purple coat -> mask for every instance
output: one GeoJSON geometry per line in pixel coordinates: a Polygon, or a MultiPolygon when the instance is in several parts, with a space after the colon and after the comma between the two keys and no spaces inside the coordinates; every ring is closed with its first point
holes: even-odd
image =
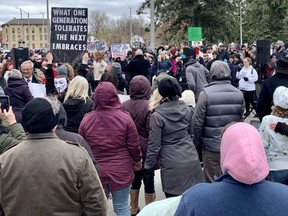
{"type": "Polygon", "coordinates": [[[142,155],[140,148],[137,130],[133,121],[129,114],[122,111],[120,101],[115,87],[110,82],[101,82],[96,89],[94,96],[95,110],[85,115],[79,127],[79,133],[89,144],[96,160],[99,166],[99,174],[103,187],[106,188],[108,184],[111,191],[115,191],[129,186],[132,182],[134,178],[133,160],[139,160],[142,155]]]}
{"type": "Polygon", "coordinates": [[[147,151],[148,143],[149,132],[150,118],[151,114],[149,110],[149,103],[151,86],[149,82],[146,77],[139,75],[140,76],[135,76],[132,80],[130,84],[130,97],[131,99],[122,103],[122,109],[125,111],[129,112],[129,113],[133,120],[136,126],[139,135],[139,139],[142,153],[143,161],[145,161],[147,151]]]}
{"type": "Polygon", "coordinates": [[[33,97],[30,91],[27,83],[24,79],[20,78],[15,78],[9,77],[8,81],[8,85],[4,89],[5,95],[9,96],[10,98],[10,105],[12,106],[17,122],[21,123],[22,115],[22,110],[27,103],[31,100],[33,99],[33,97]]]}

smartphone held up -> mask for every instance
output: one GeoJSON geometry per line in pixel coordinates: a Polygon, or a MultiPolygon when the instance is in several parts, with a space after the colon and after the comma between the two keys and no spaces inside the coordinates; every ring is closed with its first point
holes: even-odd
{"type": "Polygon", "coordinates": [[[3,113],[5,109],[8,113],[10,105],[10,100],[9,96],[0,96],[0,101],[1,109],[2,113],[3,113]]]}

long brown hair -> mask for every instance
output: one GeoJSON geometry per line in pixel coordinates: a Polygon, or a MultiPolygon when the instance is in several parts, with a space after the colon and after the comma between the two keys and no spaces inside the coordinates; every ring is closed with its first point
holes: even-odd
{"type": "Polygon", "coordinates": [[[97,62],[101,62],[104,58],[104,57],[101,52],[97,51],[94,56],[95,56],[95,61],[97,62]]]}

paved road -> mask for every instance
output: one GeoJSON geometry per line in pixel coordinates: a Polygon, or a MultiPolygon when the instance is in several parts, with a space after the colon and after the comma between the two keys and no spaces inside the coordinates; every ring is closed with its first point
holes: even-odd
{"type": "MultiPolygon", "coordinates": [[[[156,200],[160,200],[165,199],[165,196],[163,192],[162,191],[161,180],[160,176],[160,172],[158,169],[155,173],[155,184],[156,196],[156,200]]],[[[252,114],[246,118],[244,122],[251,123],[251,119],[252,121],[252,125],[256,126],[260,124],[256,122],[260,121],[259,120],[255,118],[254,119],[254,114],[252,114]]],[[[142,184],[140,195],[139,202],[141,210],[145,205],[144,194],[143,188],[143,185],[142,184]]],[[[108,216],[116,216],[116,215],[113,210],[112,202],[113,201],[109,200],[109,207],[108,216]]]]}

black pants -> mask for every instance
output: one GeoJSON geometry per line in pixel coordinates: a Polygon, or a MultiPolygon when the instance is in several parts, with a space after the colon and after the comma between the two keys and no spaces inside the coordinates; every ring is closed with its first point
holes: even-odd
{"type": "Polygon", "coordinates": [[[165,197],[168,198],[180,196],[178,195],[170,194],[165,192],[165,197]]]}
{"type": "Polygon", "coordinates": [[[250,109],[250,103],[255,110],[256,105],[255,100],[255,90],[253,91],[243,91],[244,98],[245,104],[246,113],[248,113],[250,109]]]}
{"type": "Polygon", "coordinates": [[[95,80],[91,82],[92,94],[94,93],[96,88],[100,82],[99,80],[95,80]]]}
{"type": "Polygon", "coordinates": [[[132,185],[131,189],[135,190],[139,190],[141,186],[143,179],[144,185],[144,189],[145,193],[152,194],[150,193],[155,193],[154,180],[154,172],[144,173],[143,168],[142,170],[134,172],[135,176],[133,183],[132,181],[132,185]]]}

